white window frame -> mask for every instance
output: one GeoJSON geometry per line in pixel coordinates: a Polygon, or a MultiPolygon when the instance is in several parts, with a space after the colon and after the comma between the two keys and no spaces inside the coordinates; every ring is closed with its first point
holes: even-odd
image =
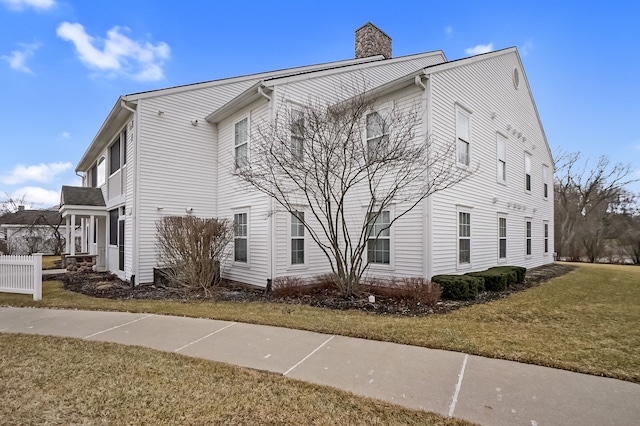
{"type": "Polygon", "coordinates": [[[549,177],[548,179],[549,173],[549,167],[545,164],[542,169],[543,185],[543,197],[544,199],[548,199],[549,189],[549,177]]]}
{"type": "Polygon", "coordinates": [[[304,129],[304,113],[302,109],[294,107],[290,108],[290,152],[293,159],[300,161],[304,160],[304,134],[295,131],[301,128],[304,129]],[[301,124],[297,124],[301,121],[301,124]]]}
{"type": "Polygon", "coordinates": [[[395,226],[392,222],[395,214],[395,210],[394,206],[389,206],[381,212],[381,214],[378,218],[382,217],[385,211],[389,213],[389,223],[393,224],[387,229],[389,235],[381,235],[377,237],[370,235],[372,228],[367,229],[367,246],[365,250],[366,261],[368,268],[376,270],[391,270],[395,269],[395,226]],[[369,240],[389,240],[389,263],[382,263],[370,262],[369,255],[369,240]]]}
{"type": "Polygon", "coordinates": [[[507,137],[497,132],[496,140],[496,144],[497,154],[496,158],[497,172],[497,182],[499,183],[506,184],[507,180],[507,137]]]}
{"type": "Polygon", "coordinates": [[[526,193],[531,193],[532,189],[532,181],[531,168],[532,156],[529,152],[525,152],[524,160],[525,184],[524,188],[526,193]]]}
{"type": "Polygon", "coordinates": [[[497,223],[498,227],[498,240],[497,238],[498,246],[498,262],[501,263],[507,262],[508,256],[508,223],[506,214],[499,214],[497,223]],[[504,241],[505,248],[504,255],[505,256],[501,256],[501,243],[503,239],[504,241]],[[504,229],[501,225],[501,221],[504,221],[504,229]],[[501,232],[504,230],[504,233],[501,232]]]}
{"type": "Polygon", "coordinates": [[[250,157],[249,149],[250,131],[250,120],[248,115],[233,122],[233,126],[234,156],[234,163],[235,169],[246,167],[249,163],[250,157]],[[246,140],[238,142],[238,138],[237,127],[242,121],[246,121],[246,140]],[[244,147],[245,153],[244,163],[241,164],[238,159],[238,153],[239,149],[244,147]]]}
{"type": "Polygon", "coordinates": [[[234,237],[233,255],[233,259],[234,265],[243,266],[249,267],[250,263],[250,213],[248,209],[239,210],[233,211],[233,218],[232,218],[234,237]],[[244,239],[246,242],[246,261],[236,260],[236,248],[235,250],[236,240],[244,239]],[[246,227],[244,235],[237,235],[236,216],[240,216],[245,214],[246,218],[246,227]]]}
{"type": "MultiPolygon", "coordinates": [[[[288,245],[287,249],[288,267],[293,269],[300,268],[306,268],[308,260],[307,239],[306,237],[307,231],[302,222],[298,226],[302,226],[302,235],[294,234],[294,230],[293,226],[297,223],[294,220],[294,212],[288,212],[288,245]],[[302,240],[303,254],[303,263],[293,263],[293,240],[302,240]]],[[[305,221],[305,213],[304,209],[296,209],[295,214],[302,214],[302,221],[305,221]]]]}
{"type": "Polygon", "coordinates": [[[456,263],[458,269],[470,269],[472,266],[472,260],[473,252],[472,248],[473,234],[472,230],[473,228],[473,217],[471,209],[458,207],[456,211],[456,263]],[[462,240],[468,240],[469,252],[468,261],[461,261],[462,250],[461,249],[461,244],[462,240]],[[468,215],[468,224],[461,223],[462,215],[468,215]],[[465,226],[468,225],[468,232],[464,232],[462,226],[465,226]]]}
{"type": "Polygon", "coordinates": [[[379,148],[388,146],[391,131],[390,124],[390,106],[385,105],[365,115],[365,131],[366,153],[368,159],[372,159],[373,153],[378,152],[379,148]],[[379,125],[374,129],[372,125],[370,128],[370,117],[373,118],[375,116],[379,117],[378,122],[379,125]],[[374,133],[373,130],[381,130],[374,133]],[[373,144],[375,150],[371,149],[373,144]]]}
{"type": "Polygon", "coordinates": [[[549,254],[549,221],[544,220],[546,221],[543,221],[543,232],[544,236],[543,251],[544,256],[548,256],[549,254]]]}
{"type": "Polygon", "coordinates": [[[532,257],[533,253],[533,222],[532,218],[525,218],[525,256],[528,258],[532,257]]]}
{"type": "Polygon", "coordinates": [[[105,156],[101,156],[97,162],[96,169],[96,187],[98,188],[102,186],[106,183],[106,158],[105,156]]]}
{"type": "Polygon", "coordinates": [[[456,153],[456,164],[460,167],[469,167],[471,163],[471,153],[472,127],[471,112],[456,104],[455,113],[456,153]],[[465,130],[460,119],[461,116],[466,118],[467,125],[465,130]],[[465,148],[464,151],[460,148],[465,148]]]}

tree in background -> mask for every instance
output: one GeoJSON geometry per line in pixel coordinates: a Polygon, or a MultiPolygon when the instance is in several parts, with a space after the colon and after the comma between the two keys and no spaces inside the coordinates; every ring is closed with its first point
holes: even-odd
{"type": "Polygon", "coordinates": [[[240,159],[234,174],[271,198],[300,223],[328,260],[335,284],[345,297],[351,296],[356,290],[372,256],[384,251],[382,236],[388,235],[390,227],[430,195],[453,186],[468,176],[471,172],[456,166],[456,141],[437,143],[426,135],[418,135],[422,125],[422,110],[416,106],[396,106],[376,110],[376,99],[361,90],[350,90],[357,95],[336,104],[313,99],[302,106],[284,107],[276,113],[273,121],[260,124],[251,133],[251,160],[240,159]],[[395,215],[389,215],[390,205],[395,205],[395,215]],[[301,205],[307,214],[300,214],[301,205]]]}
{"type": "Polygon", "coordinates": [[[583,159],[580,153],[561,153],[556,159],[555,206],[555,247],[558,257],[576,261],[586,257],[590,262],[594,262],[603,255],[608,240],[616,237],[616,216],[624,200],[625,188],[628,184],[638,181],[632,177],[633,171],[630,165],[611,164],[608,158],[603,156],[598,158],[595,163],[583,159]]]}

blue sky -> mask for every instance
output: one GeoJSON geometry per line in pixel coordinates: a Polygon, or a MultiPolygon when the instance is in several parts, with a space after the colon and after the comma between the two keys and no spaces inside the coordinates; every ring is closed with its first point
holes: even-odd
{"type": "MultiPolygon", "coordinates": [[[[58,204],[60,186],[81,183],[73,170],[119,95],[258,72],[351,58],[354,53],[354,30],[370,20],[393,38],[393,57],[442,49],[449,60],[513,46],[518,47],[551,148],[561,147],[568,152],[581,151],[588,159],[607,154],[613,162],[630,163],[640,179],[640,102],[640,7],[633,1],[588,2],[577,8],[575,3],[551,1],[522,2],[376,1],[320,1],[272,2],[109,0],[0,0],[0,200],[5,192],[17,195],[26,194],[36,208],[58,204]]],[[[640,193],[640,183],[629,188],[640,193]]]]}

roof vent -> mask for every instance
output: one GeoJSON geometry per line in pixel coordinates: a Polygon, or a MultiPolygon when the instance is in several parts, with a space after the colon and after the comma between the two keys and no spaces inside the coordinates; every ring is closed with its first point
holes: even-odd
{"type": "Polygon", "coordinates": [[[376,26],[370,22],[368,22],[355,31],[355,54],[356,58],[364,58],[373,56],[382,55],[387,59],[391,58],[392,50],[392,42],[391,38],[376,26]]]}

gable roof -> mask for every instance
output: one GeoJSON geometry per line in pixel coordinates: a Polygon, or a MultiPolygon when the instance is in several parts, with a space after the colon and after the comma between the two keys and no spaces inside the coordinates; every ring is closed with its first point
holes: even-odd
{"type": "Polygon", "coordinates": [[[65,206],[81,206],[102,207],[106,206],[102,192],[99,188],[85,187],[62,186],[60,207],[65,206]]]}

